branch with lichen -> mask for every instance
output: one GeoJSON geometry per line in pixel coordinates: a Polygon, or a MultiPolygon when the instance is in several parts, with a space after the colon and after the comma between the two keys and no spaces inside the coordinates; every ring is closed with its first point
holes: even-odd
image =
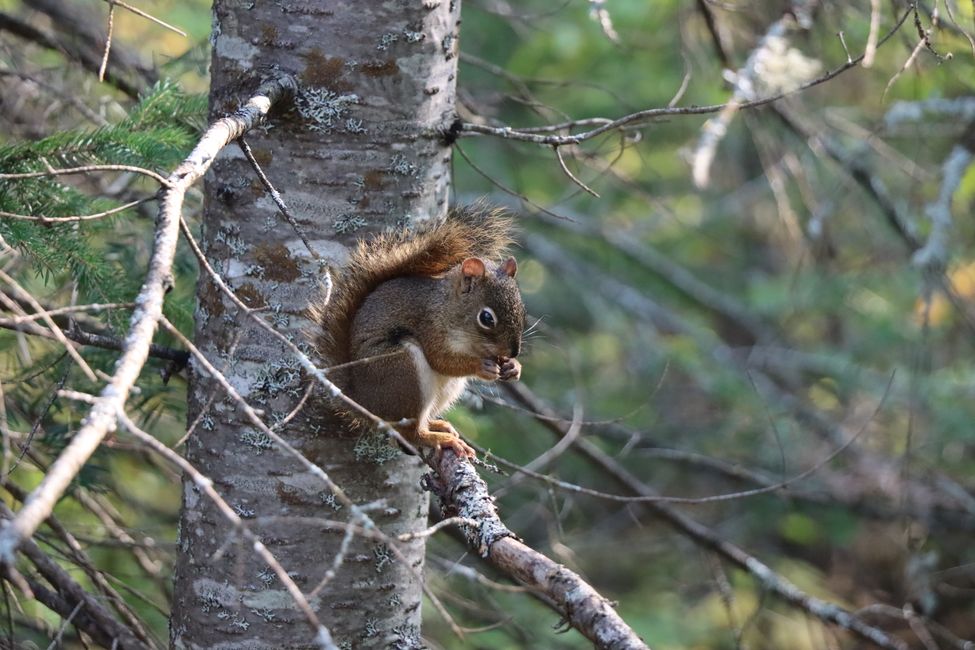
{"type": "Polygon", "coordinates": [[[493,499],[473,465],[447,449],[433,458],[432,465],[436,472],[425,476],[424,485],[439,497],[445,517],[460,517],[464,521],[477,521],[476,527],[465,523],[461,525],[469,546],[476,552],[512,578],[550,599],[564,620],[593,642],[600,649],[623,650],[647,650],[647,646],[616,612],[611,603],[578,575],[524,544],[505,525],[499,517],[493,499]]]}
{"type": "Polygon", "coordinates": [[[819,61],[806,59],[801,53],[790,47],[786,37],[797,28],[809,29],[812,23],[811,14],[818,4],[818,0],[795,1],[783,15],[771,25],[740,69],[731,76],[734,91],[731,98],[717,116],[709,120],[703,125],[698,143],[692,157],[692,178],[697,186],[703,188],[709,184],[711,166],[720,143],[726,135],[731,121],[743,104],[758,97],[757,89],[763,86],[779,92],[787,91],[799,86],[804,77],[812,76],[818,71],[819,61]]]}
{"type": "Polygon", "coordinates": [[[154,236],[154,246],[145,280],[134,302],[136,306],[115,372],[96,400],[81,427],[18,512],[0,531],[0,560],[11,564],[19,546],[32,535],[53,509],[54,505],[108,432],[116,427],[118,417],[148,357],[152,338],[161,317],[164,297],[172,282],[172,270],[184,197],[189,187],[203,176],[221,149],[258,124],[274,103],[295,91],[296,83],[291,77],[281,77],[264,83],[236,114],[215,121],[205,132],[194,149],[167,179],[161,192],[154,236]]]}

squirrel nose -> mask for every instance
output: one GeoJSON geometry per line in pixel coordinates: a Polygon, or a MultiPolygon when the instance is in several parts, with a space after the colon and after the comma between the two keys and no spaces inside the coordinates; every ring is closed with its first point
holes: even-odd
{"type": "Polygon", "coordinates": [[[520,351],[521,344],[520,340],[513,342],[511,346],[510,353],[511,351],[510,357],[513,358],[517,357],[520,351]]]}

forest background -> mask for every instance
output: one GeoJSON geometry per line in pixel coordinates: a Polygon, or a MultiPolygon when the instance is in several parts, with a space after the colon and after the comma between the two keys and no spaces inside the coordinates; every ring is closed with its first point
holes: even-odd
{"type": "MultiPolygon", "coordinates": [[[[532,464],[554,444],[545,422],[525,413],[536,409],[491,386],[480,387],[451,418],[473,441],[503,458],[575,485],[621,495],[624,471],[663,496],[699,498],[757,489],[760,493],[693,503],[659,503],[705,523],[716,540],[734,543],[810,594],[848,608],[914,647],[962,647],[975,636],[975,364],[975,226],[970,220],[975,192],[975,27],[971,2],[518,2],[464,2],[458,99],[460,118],[474,126],[455,143],[453,197],[459,203],[485,197],[519,215],[519,278],[534,327],[524,358],[523,383],[561,417],[557,425],[612,458],[610,470],[571,448],[532,464]],[[710,106],[771,96],[789,93],[774,104],[701,114],[666,110],[558,150],[491,130],[586,120],[575,133],[647,108],[710,106]]],[[[653,648],[860,648],[853,637],[777,597],[713,546],[639,504],[611,501],[542,480],[484,472],[506,523],[532,546],[585,576],[653,648]]],[[[129,79],[101,84],[94,71],[12,28],[11,20],[63,35],[72,31],[26,3],[0,1],[0,170],[26,152],[60,161],[73,146],[81,159],[138,164],[166,175],[188,152],[206,119],[209,2],[151,0],[138,6],[186,34],[115,8],[112,46],[133,52],[148,66],[106,71],[129,79]],[[128,133],[125,150],[99,141],[110,130],[128,133]],[[119,83],[143,96],[134,101],[119,83]]],[[[122,435],[107,439],[55,511],[157,637],[165,640],[180,497],[178,476],[122,435]]],[[[2,218],[4,323],[11,324],[20,285],[45,306],[129,303],[137,293],[149,251],[152,223],[136,206],[105,219],[55,225],[2,218]]],[[[75,432],[85,408],[57,391],[92,388],[59,343],[6,329],[0,332],[6,502],[13,509],[75,432]]],[[[450,536],[436,535],[428,543],[427,580],[458,622],[480,630],[460,642],[434,611],[424,612],[424,637],[432,647],[588,647],[539,601],[474,578],[486,570],[450,536]]],[[[53,216],[90,213],[123,205],[144,180],[121,173],[71,179],[0,180],[0,211],[53,216]]],[[[140,425],[171,446],[186,433],[186,383],[165,359],[146,366],[134,401],[140,425]]],[[[45,647],[64,619],[5,588],[0,623],[17,642],[45,647]]],[[[179,252],[165,314],[186,336],[192,336],[197,264],[185,246],[179,252]]],[[[80,328],[122,339],[130,311],[115,308],[77,316],[80,328]]],[[[87,346],[83,356],[96,371],[110,372],[115,353],[87,346]]],[[[104,30],[108,4],[76,2],[104,30]]],[[[187,217],[194,224],[202,199],[191,193],[187,217]]],[[[179,341],[161,331],[154,342],[179,349],[179,341]]],[[[56,558],[62,550],[50,535],[40,539],[56,558]]]]}

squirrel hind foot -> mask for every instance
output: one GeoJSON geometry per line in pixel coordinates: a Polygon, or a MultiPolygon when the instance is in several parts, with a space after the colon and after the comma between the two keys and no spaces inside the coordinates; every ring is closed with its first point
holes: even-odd
{"type": "Polygon", "coordinates": [[[459,437],[459,433],[450,422],[442,419],[432,419],[428,421],[427,428],[433,432],[442,432],[451,434],[455,436],[459,437]]]}
{"type": "Polygon", "coordinates": [[[437,421],[431,421],[431,425],[435,422],[444,424],[452,430],[450,432],[427,429],[421,429],[416,432],[416,437],[420,446],[433,448],[440,454],[444,448],[452,448],[460,457],[469,458],[476,458],[476,451],[469,445],[461,439],[451,425],[445,421],[441,420],[437,421]]]}

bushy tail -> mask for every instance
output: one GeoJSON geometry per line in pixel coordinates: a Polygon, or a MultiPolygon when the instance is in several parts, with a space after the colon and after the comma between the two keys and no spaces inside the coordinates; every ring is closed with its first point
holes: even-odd
{"type": "Polygon", "coordinates": [[[352,321],[365,298],[383,282],[397,277],[417,275],[431,276],[443,273],[470,256],[497,260],[512,242],[513,219],[501,210],[481,204],[452,209],[446,220],[426,229],[385,234],[358,243],[351,253],[347,264],[335,281],[328,304],[312,306],[312,314],[321,331],[317,338],[318,351],[331,366],[349,361],[349,340],[352,321]]]}

